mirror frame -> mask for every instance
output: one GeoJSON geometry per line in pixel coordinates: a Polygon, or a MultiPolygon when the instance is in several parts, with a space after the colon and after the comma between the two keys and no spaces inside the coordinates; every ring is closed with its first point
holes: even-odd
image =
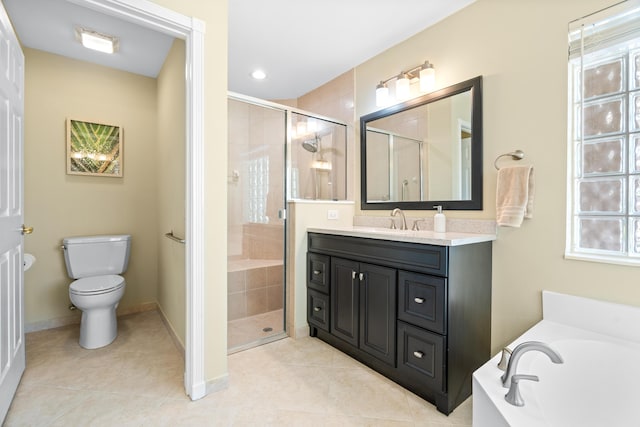
{"type": "Polygon", "coordinates": [[[483,153],[482,144],[483,140],[482,117],[482,75],[471,79],[386,108],[360,117],[360,155],[361,177],[361,210],[384,210],[398,207],[404,210],[429,210],[440,204],[444,210],[483,210],[483,204],[483,153]],[[437,200],[415,201],[397,201],[367,202],[367,184],[366,145],[367,123],[379,119],[427,104],[471,90],[471,123],[472,127],[471,154],[471,200],[437,200]]]}

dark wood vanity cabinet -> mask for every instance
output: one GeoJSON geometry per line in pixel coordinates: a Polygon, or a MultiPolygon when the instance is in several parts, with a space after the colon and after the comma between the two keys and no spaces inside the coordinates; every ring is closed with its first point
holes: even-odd
{"type": "Polygon", "coordinates": [[[437,406],[439,411],[448,414],[471,394],[471,373],[490,358],[491,290],[491,241],[458,246],[441,246],[317,233],[308,233],[307,271],[308,319],[311,336],[315,336],[357,359],[437,406]]]}

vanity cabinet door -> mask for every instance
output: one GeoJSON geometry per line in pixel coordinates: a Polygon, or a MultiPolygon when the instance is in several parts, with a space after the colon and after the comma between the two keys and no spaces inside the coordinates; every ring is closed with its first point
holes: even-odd
{"type": "Polygon", "coordinates": [[[359,347],[364,351],[392,366],[395,364],[396,327],[396,269],[361,263],[359,276],[360,284],[360,324],[359,347]]]}
{"type": "Polygon", "coordinates": [[[337,337],[342,339],[356,347],[358,346],[359,317],[358,315],[359,303],[359,264],[356,262],[334,257],[331,260],[331,310],[330,321],[331,327],[330,332],[337,337]]]}

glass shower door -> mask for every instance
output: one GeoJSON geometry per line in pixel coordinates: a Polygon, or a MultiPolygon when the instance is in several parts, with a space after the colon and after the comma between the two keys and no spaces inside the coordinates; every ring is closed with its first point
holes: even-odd
{"type": "Polygon", "coordinates": [[[284,110],[242,99],[230,97],[228,101],[228,225],[228,349],[229,353],[253,347],[285,336],[285,220],[279,218],[279,211],[285,208],[285,169],[286,114],[284,110]]]}

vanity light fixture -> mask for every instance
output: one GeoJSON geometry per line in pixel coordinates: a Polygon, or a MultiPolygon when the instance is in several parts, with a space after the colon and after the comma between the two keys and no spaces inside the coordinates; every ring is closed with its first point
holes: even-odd
{"type": "Polygon", "coordinates": [[[332,170],[332,166],[331,162],[328,161],[323,159],[318,159],[320,160],[314,160],[311,165],[311,169],[319,170],[328,171],[332,170]]]}
{"type": "Polygon", "coordinates": [[[376,87],[376,106],[381,107],[386,106],[394,100],[389,94],[389,89],[387,83],[396,78],[395,93],[395,98],[401,101],[408,99],[410,96],[410,84],[415,79],[419,80],[419,84],[420,92],[426,93],[433,90],[435,86],[435,70],[433,64],[426,60],[424,63],[407,71],[403,71],[398,74],[381,81],[376,87]]]}
{"type": "Polygon", "coordinates": [[[84,47],[101,52],[111,54],[117,52],[119,45],[119,41],[117,37],[100,33],[96,31],[80,27],[76,27],[76,39],[78,39],[84,47]]]}

